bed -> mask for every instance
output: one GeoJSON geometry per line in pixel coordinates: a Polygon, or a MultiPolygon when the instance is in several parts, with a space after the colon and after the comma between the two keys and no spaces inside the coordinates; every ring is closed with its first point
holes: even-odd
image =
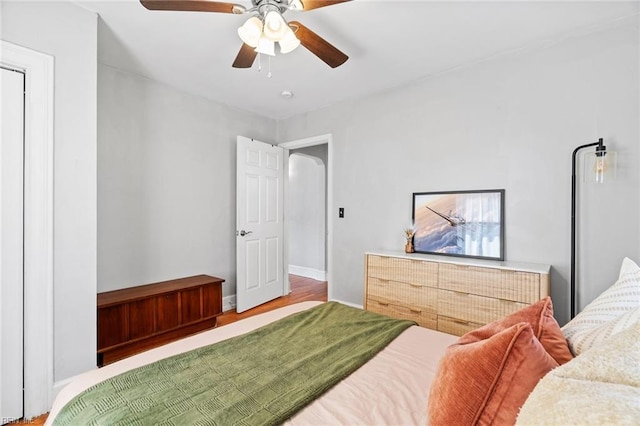
{"type": "MultiPolygon", "coordinates": [[[[416,326],[410,326],[368,362],[288,420],[285,424],[294,425],[360,424],[425,424],[427,416],[427,402],[430,385],[436,372],[439,361],[448,346],[456,341],[458,337],[416,326]]],[[[78,377],[60,392],[54,403],[46,424],[53,425],[61,409],[78,394],[98,383],[132,369],[175,355],[241,335],[290,315],[318,306],[324,302],[303,302],[249,318],[177,341],[86,373],[78,377]]]]}
{"type": "MultiPolygon", "coordinates": [[[[85,406],[78,403],[83,392],[173,359],[217,347],[267,329],[286,329],[282,324],[334,307],[341,312],[351,310],[354,316],[396,321],[404,324],[392,334],[381,332],[389,338],[362,364],[326,388],[315,398],[281,421],[200,422],[196,424],[373,425],[470,425],[483,424],[506,425],[604,424],[633,425],[640,424],[640,268],[629,259],[624,259],[617,281],[561,329],[554,317],[551,299],[546,297],[499,320],[457,337],[332,302],[303,302],[249,318],[183,339],[81,375],[61,391],[55,400],[46,424],[61,424],[69,411],[84,412],[85,406]]],[[[134,422],[125,417],[122,422],[96,421],[90,424],[186,424],[159,418],[134,422]]],[[[119,401],[108,393],[105,406],[119,401]]],[[[283,364],[297,357],[293,354],[278,363],[283,364]]],[[[331,359],[332,365],[342,364],[341,358],[331,359]]],[[[345,342],[347,350],[345,358],[350,358],[350,346],[345,342]]],[[[68,422],[65,424],[87,424],[91,422],[68,422]]],[[[378,332],[373,331],[372,340],[377,340],[378,332]]]]}

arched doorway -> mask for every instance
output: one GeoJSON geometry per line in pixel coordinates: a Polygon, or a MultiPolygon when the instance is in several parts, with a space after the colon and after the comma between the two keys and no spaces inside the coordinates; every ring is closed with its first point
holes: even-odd
{"type": "Polygon", "coordinates": [[[288,228],[289,242],[289,273],[322,281],[326,281],[326,259],[327,247],[326,204],[327,200],[326,181],[326,145],[319,146],[290,151],[289,166],[288,228]]]}

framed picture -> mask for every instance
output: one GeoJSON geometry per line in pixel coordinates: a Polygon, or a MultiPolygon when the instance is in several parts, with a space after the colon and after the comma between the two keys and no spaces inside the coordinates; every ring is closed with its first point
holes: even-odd
{"type": "Polygon", "coordinates": [[[415,229],[413,240],[415,252],[498,260],[504,260],[504,207],[505,189],[487,190],[425,192],[413,194],[413,221],[415,229]]]}

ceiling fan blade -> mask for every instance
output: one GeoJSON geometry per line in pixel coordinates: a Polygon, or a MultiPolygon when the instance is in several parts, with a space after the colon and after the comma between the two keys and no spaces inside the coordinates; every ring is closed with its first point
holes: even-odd
{"type": "Polygon", "coordinates": [[[255,60],[257,53],[254,48],[250,46],[245,43],[243,44],[232,66],[232,67],[237,68],[250,68],[255,60]]]}
{"type": "Polygon", "coordinates": [[[342,52],[318,35],[297,21],[292,21],[288,24],[294,31],[296,36],[300,41],[302,45],[319,58],[329,65],[330,67],[335,68],[341,65],[348,60],[348,56],[342,52]]]}
{"type": "Polygon", "coordinates": [[[184,11],[212,12],[223,13],[243,13],[245,9],[243,6],[230,3],[205,0],[140,0],[141,4],[146,8],[150,10],[184,11]]]}
{"type": "Polygon", "coordinates": [[[303,10],[306,11],[332,5],[346,2],[352,0],[301,0],[303,6],[303,10]]]}

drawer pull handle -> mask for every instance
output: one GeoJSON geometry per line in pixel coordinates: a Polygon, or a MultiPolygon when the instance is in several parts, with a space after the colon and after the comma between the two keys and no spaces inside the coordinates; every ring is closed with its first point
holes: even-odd
{"type": "Polygon", "coordinates": [[[390,303],[386,303],[378,301],[377,303],[382,306],[388,306],[389,304],[390,303]]]}
{"type": "Polygon", "coordinates": [[[410,283],[409,284],[410,286],[416,288],[421,288],[422,286],[418,284],[410,283]]]}
{"type": "Polygon", "coordinates": [[[422,312],[422,310],[413,308],[409,308],[409,309],[412,313],[421,314],[422,312]]]}
{"type": "Polygon", "coordinates": [[[458,324],[465,325],[469,325],[469,321],[466,321],[457,319],[453,319],[453,322],[458,324]]]}

